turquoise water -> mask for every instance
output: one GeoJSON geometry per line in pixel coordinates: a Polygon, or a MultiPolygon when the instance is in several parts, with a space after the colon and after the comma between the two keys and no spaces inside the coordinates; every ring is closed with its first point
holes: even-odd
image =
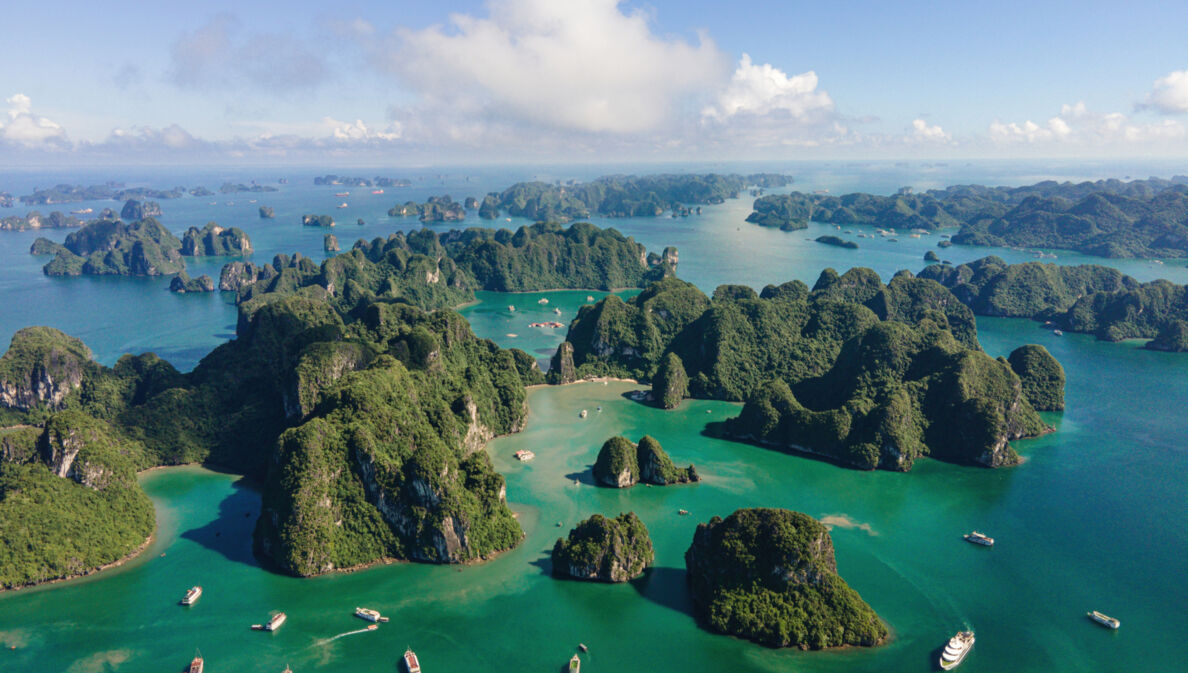
{"type": "MultiPolygon", "coordinates": [[[[264,572],[251,556],[249,534],[260,505],[258,494],[240,478],[192,467],[153,471],[141,477],[159,512],[158,538],[147,552],[126,566],[80,580],[0,595],[0,671],[139,671],[180,669],[200,647],[210,671],[390,671],[406,645],[417,650],[426,671],[559,670],[581,641],[591,646],[582,670],[893,671],[933,671],[938,647],[958,628],[975,628],[979,638],[962,671],[1179,671],[1187,657],[1184,572],[1188,543],[1188,441],[1181,419],[1188,396],[1188,356],[1143,351],[1137,343],[1107,344],[1082,335],[1054,336],[1030,321],[979,318],[979,338],[989,354],[1002,356],[1023,342],[1043,343],[1062,361],[1069,376],[1066,413],[1046,415],[1059,432],[1016,444],[1026,464],[992,471],[921,460],[910,474],[856,472],[810,459],[701,436],[705,423],[736,413],[737,405],[693,400],[667,413],[625,399],[633,384],[588,384],[531,390],[528,428],[488,446],[527,536],[522,545],[488,563],[460,568],[402,564],[304,580],[264,572]],[[703,631],[693,621],[684,587],[683,556],[698,522],[748,506],[790,507],[833,522],[839,570],[889,624],[894,639],[882,648],[819,653],[771,650],[703,631]],[[548,551],[556,537],[586,515],[636,510],[653,534],[657,566],[638,581],[614,586],[555,580],[548,575],[548,551]],[[646,433],[656,436],[679,464],[695,463],[706,480],[690,486],[613,490],[593,487],[588,471],[603,440],[617,433],[636,439],[646,433]],[[367,625],[350,614],[357,605],[376,608],[393,619],[374,632],[353,633],[367,625]],[[290,621],[275,635],[249,631],[273,609],[285,610],[290,621]],[[1109,632],[1084,618],[1094,608],[1121,619],[1122,629],[1109,632]],[[992,550],[965,544],[959,535],[976,528],[998,539],[992,550]],[[198,582],[207,592],[193,609],[175,605],[183,590],[198,582]],[[517,448],[531,448],[538,458],[525,464],[511,458],[517,448]]],[[[0,292],[26,293],[38,301],[26,306],[4,305],[0,327],[9,332],[30,321],[75,326],[106,362],[125,348],[198,353],[232,332],[234,309],[217,296],[173,296],[158,279],[45,279],[9,235],[0,238],[0,292]]],[[[813,232],[783,233],[729,223],[745,207],[731,201],[697,220],[622,220],[613,224],[655,248],[669,242],[681,247],[680,275],[707,290],[724,281],[756,283],[814,279],[823,266],[869,265],[886,274],[928,250],[924,237],[847,252],[803,240],[813,232]]],[[[564,332],[526,326],[530,321],[568,320],[592,291],[487,295],[463,311],[477,333],[545,360],[564,332]]],[[[1151,271],[1183,273],[1182,264],[1151,271]]],[[[1130,262],[1132,275],[1147,262],[1130,262]]]]}

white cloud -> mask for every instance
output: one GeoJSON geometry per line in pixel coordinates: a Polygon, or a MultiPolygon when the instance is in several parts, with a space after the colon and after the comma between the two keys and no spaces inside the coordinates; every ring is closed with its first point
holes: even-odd
{"type": "Polygon", "coordinates": [[[1166,119],[1156,123],[1138,122],[1119,112],[1101,114],[1090,111],[1084,102],[1063,105],[1059,114],[1049,118],[1042,126],[1030,120],[1021,123],[996,120],[989,125],[990,140],[999,145],[1057,143],[1089,147],[1097,147],[1121,144],[1149,144],[1183,139],[1186,135],[1184,125],[1175,120],[1166,119]]]}
{"type": "Polygon", "coordinates": [[[1153,109],[1165,114],[1179,114],[1188,113],[1188,69],[1180,71],[1174,71],[1163,77],[1156,80],[1153,87],[1140,107],[1153,109]]]}
{"type": "Polygon", "coordinates": [[[400,139],[402,129],[400,123],[394,121],[386,129],[379,129],[367,126],[363,121],[358,119],[353,122],[342,122],[326,116],[322,122],[330,131],[330,138],[337,141],[361,142],[372,141],[394,141],[400,139]]]}
{"type": "Polygon", "coordinates": [[[701,36],[697,44],[653,34],[645,13],[621,10],[619,0],[491,0],[486,18],[453,13],[448,29],[436,26],[418,30],[400,28],[388,40],[369,40],[367,26],[355,26],[355,37],[364,41],[378,67],[397,76],[421,98],[418,107],[430,114],[442,110],[447,120],[478,120],[498,126],[524,124],[579,132],[628,134],[655,131],[671,121],[687,99],[718,88],[727,75],[726,60],[711,40],[701,36]]]}
{"type": "Polygon", "coordinates": [[[304,41],[287,34],[256,32],[244,34],[238,19],[229,14],[219,14],[196,30],[180,37],[172,45],[168,77],[177,86],[202,90],[220,89],[233,86],[284,94],[297,90],[304,91],[318,86],[329,77],[323,51],[311,50],[304,41]]]}
{"type": "Polygon", "coordinates": [[[912,130],[909,138],[920,141],[948,143],[951,139],[951,135],[943,130],[940,125],[929,125],[924,119],[918,118],[912,121],[912,130]]]}
{"type": "Polygon", "coordinates": [[[32,112],[32,102],[29,96],[18,92],[5,100],[8,105],[7,114],[7,122],[0,122],[0,143],[17,145],[29,148],[61,147],[69,144],[65,130],[56,122],[32,112]]]}
{"type": "Polygon", "coordinates": [[[770,64],[755,65],[748,54],[744,53],[727,87],[719,94],[715,102],[702,110],[702,117],[709,120],[724,120],[739,114],[765,115],[780,113],[799,121],[813,121],[832,114],[834,110],[834,103],[827,92],[818,90],[818,77],[812,70],[792,77],[770,64]]]}

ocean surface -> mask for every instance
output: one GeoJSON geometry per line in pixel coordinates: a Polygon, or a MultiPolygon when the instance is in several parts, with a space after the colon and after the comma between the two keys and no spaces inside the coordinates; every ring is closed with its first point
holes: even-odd
{"type": "MultiPolygon", "coordinates": [[[[1005,355],[1022,343],[1042,343],[1064,364],[1068,377],[1066,412],[1044,415],[1059,432],[1015,444],[1026,463],[995,471],[921,460],[910,473],[867,472],[701,435],[705,423],[736,414],[737,404],[688,400],[673,412],[653,409],[626,399],[632,383],[587,384],[531,390],[526,431],[495,440],[488,447],[527,537],[520,546],[487,563],[463,567],[398,564],[304,580],[262,570],[250,552],[250,533],[261,504],[255,487],[240,477],[188,466],[147,472],[141,480],[158,508],[158,532],[152,547],[128,564],[88,578],[0,594],[0,671],[179,671],[200,648],[210,671],[391,671],[407,645],[417,650],[425,671],[559,671],[581,642],[584,671],[933,671],[940,646],[958,629],[973,628],[979,638],[961,671],[1182,671],[1187,660],[1188,447],[1182,412],[1188,404],[1188,356],[1144,351],[1139,342],[1105,343],[1084,335],[1056,337],[1028,320],[978,318],[979,339],[990,355],[1005,355]],[[698,629],[685,592],[683,556],[698,522],[750,506],[788,507],[832,524],[839,572],[887,622],[894,637],[882,648],[819,652],[773,650],[698,629]],[[635,582],[615,586],[556,580],[548,575],[551,544],[582,517],[638,512],[656,545],[656,566],[635,582]],[[664,488],[603,489],[593,486],[589,471],[602,441],[615,434],[656,436],[678,464],[695,463],[704,482],[664,488]],[[392,619],[374,632],[352,614],[356,606],[376,608],[392,619]],[[275,609],[290,618],[276,634],[249,631],[275,609]],[[1084,616],[1095,608],[1123,621],[1117,632],[1096,626],[1084,616]],[[971,528],[993,535],[998,543],[988,550],[961,541],[971,528]],[[182,609],[176,601],[194,583],[206,589],[198,605],[182,609]],[[511,454],[522,447],[535,451],[536,460],[519,464],[511,454]]],[[[799,188],[889,193],[904,185],[926,188],[954,183],[1025,184],[1041,179],[1171,176],[1176,167],[1075,164],[837,164],[817,164],[308,171],[272,169],[0,173],[0,190],[22,195],[37,185],[122,179],[130,185],[218,187],[225,180],[271,184],[287,176],[281,192],[161,201],[164,224],[177,233],[209,221],[241,227],[251,235],[257,263],[294,250],[320,261],[323,230],[300,226],[302,213],[332,213],[342,245],[421,225],[384,214],[392,204],[444,193],[459,199],[500,189],[520,179],[582,179],[613,172],[791,171],[799,188]],[[414,186],[372,196],[369,189],[312,186],[312,176],[320,174],[409,177],[414,186]],[[273,206],[277,219],[259,220],[259,205],[273,206]]],[[[235,309],[228,295],[171,295],[167,278],[46,278],[27,248],[39,234],[61,241],[70,230],[0,234],[0,341],[27,324],[50,324],[84,339],[106,365],[126,352],[155,351],[185,370],[234,333],[235,309]]],[[[654,251],[671,244],[680,248],[679,275],[709,292],[724,282],[761,286],[797,278],[811,284],[823,268],[872,267],[886,278],[900,268],[918,270],[939,237],[858,240],[857,251],[813,243],[830,225],[787,234],[746,224],[751,199],[744,196],[689,218],[592,219],[631,235],[654,251]]],[[[567,323],[579,306],[606,293],[574,291],[515,294],[484,293],[463,311],[477,334],[531,353],[545,365],[565,330],[528,327],[528,323],[554,319],[567,323]]],[[[1139,278],[1188,282],[1184,261],[1101,260],[1058,251],[1057,263],[1102,262],[1139,278]]],[[[937,252],[956,263],[995,253],[1011,262],[1035,258],[1026,251],[955,247],[937,252]]],[[[187,261],[191,275],[216,274],[226,259],[187,261]]],[[[119,207],[111,202],[57,206],[64,209],[119,207]]]]}

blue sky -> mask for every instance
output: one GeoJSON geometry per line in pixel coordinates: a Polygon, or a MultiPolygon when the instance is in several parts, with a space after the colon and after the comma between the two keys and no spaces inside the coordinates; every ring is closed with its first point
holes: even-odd
{"type": "Polygon", "coordinates": [[[214,2],[19,3],[5,11],[5,56],[0,66],[0,161],[22,162],[152,160],[179,162],[204,160],[315,161],[324,156],[393,157],[421,163],[518,159],[562,160],[984,157],[1181,156],[1188,154],[1188,56],[1181,33],[1188,21],[1188,3],[1147,3],[775,2],[560,0],[492,0],[488,2],[214,2]]]}

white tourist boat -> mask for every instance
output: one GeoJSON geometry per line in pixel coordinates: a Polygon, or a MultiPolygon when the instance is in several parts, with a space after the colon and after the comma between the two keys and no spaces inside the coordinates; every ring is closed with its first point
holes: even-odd
{"type": "Polygon", "coordinates": [[[282,612],[278,612],[273,615],[266,624],[255,624],[250,627],[254,630],[271,631],[277,631],[285,622],[287,618],[286,614],[282,612]]]}
{"type": "Polygon", "coordinates": [[[994,539],[975,530],[964,536],[965,540],[971,543],[989,547],[994,545],[994,539]]]}
{"type": "Polygon", "coordinates": [[[409,647],[403,655],[403,663],[407,673],[421,673],[421,670],[417,656],[409,647]]]}
{"type": "Polygon", "coordinates": [[[1103,626],[1112,629],[1118,629],[1120,626],[1120,622],[1118,619],[1110,617],[1098,611],[1094,610],[1087,613],[1087,616],[1092,620],[1103,626]]]}
{"type": "Polygon", "coordinates": [[[368,621],[375,622],[388,622],[389,618],[382,616],[377,610],[360,607],[356,607],[354,615],[368,621]]]}
{"type": "Polygon", "coordinates": [[[203,591],[201,586],[194,586],[188,590],[180,601],[180,604],[185,606],[194,605],[201,596],[203,591]]]}
{"type": "Polygon", "coordinates": [[[962,662],[974,645],[975,637],[973,631],[961,631],[951,638],[944,648],[939,661],[940,667],[944,670],[950,670],[957,667],[962,662]]]}

